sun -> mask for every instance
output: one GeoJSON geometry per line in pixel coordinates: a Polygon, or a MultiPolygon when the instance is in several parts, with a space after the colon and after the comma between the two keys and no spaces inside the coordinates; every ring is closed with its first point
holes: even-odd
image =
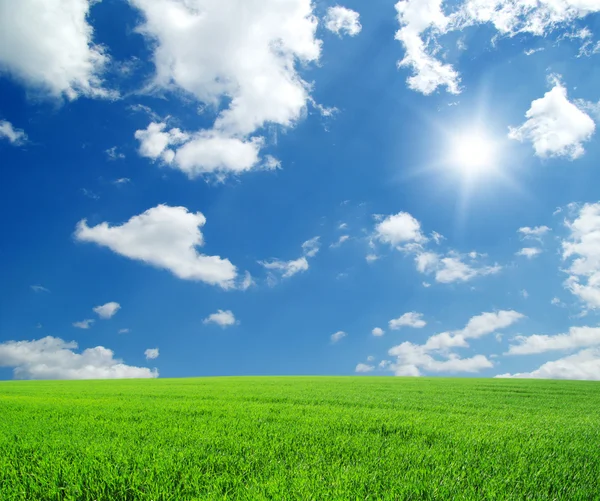
{"type": "Polygon", "coordinates": [[[464,175],[471,177],[478,176],[494,171],[497,161],[498,152],[494,141],[484,133],[476,131],[469,131],[458,134],[452,136],[450,143],[450,163],[464,175]]]}

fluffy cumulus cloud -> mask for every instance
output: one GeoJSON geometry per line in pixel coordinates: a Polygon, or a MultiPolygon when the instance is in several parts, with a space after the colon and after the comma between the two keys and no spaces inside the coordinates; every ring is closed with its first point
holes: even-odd
{"type": "MultiPolygon", "coordinates": [[[[151,122],[147,128],[135,132],[135,137],[140,142],[138,151],[141,156],[155,160],[159,159],[164,163],[182,171],[191,179],[206,174],[213,174],[220,176],[229,173],[238,174],[256,167],[260,160],[259,150],[263,144],[263,138],[254,138],[247,140],[231,137],[212,131],[201,131],[192,135],[177,128],[168,129],[165,122],[151,122]],[[180,148],[174,149],[175,145],[180,148]]],[[[273,157],[266,157],[263,168],[276,168],[273,157]]]]}
{"type": "MultiPolygon", "coordinates": [[[[464,255],[452,250],[448,250],[445,254],[428,250],[429,239],[423,234],[420,222],[410,214],[405,212],[401,212],[397,214],[385,217],[379,216],[371,242],[378,241],[392,245],[398,250],[414,256],[417,271],[424,274],[434,274],[436,281],[442,283],[467,282],[477,277],[496,274],[503,269],[497,264],[491,265],[483,265],[479,259],[485,256],[475,252],[464,255]]],[[[432,238],[437,247],[443,238],[439,233],[433,232],[432,238]]]]}
{"type": "Polygon", "coordinates": [[[239,323],[231,310],[220,310],[220,309],[216,312],[211,314],[206,318],[203,321],[204,324],[213,324],[218,325],[223,328],[228,327],[235,325],[239,323]]]}
{"type": "Polygon", "coordinates": [[[476,339],[508,327],[522,318],[523,314],[510,310],[503,310],[496,312],[488,312],[471,318],[464,328],[456,331],[439,333],[430,337],[421,346],[410,342],[405,342],[390,349],[388,353],[396,357],[396,361],[390,365],[389,369],[394,371],[397,376],[420,376],[423,372],[476,372],[494,366],[486,356],[478,355],[468,358],[462,358],[451,350],[458,348],[468,348],[468,339],[476,339]]]}
{"type": "Polygon", "coordinates": [[[384,335],[384,330],[378,327],[374,327],[371,332],[373,336],[380,337],[384,335]]]}
{"type": "Polygon", "coordinates": [[[330,336],[331,342],[334,344],[338,342],[347,336],[347,333],[343,331],[338,331],[336,332],[330,336]]]}
{"type": "Polygon", "coordinates": [[[358,12],[352,10],[338,5],[328,8],[328,10],[324,19],[326,29],[341,36],[344,33],[351,36],[355,36],[359,34],[362,29],[362,27],[359,21],[360,16],[358,12]]]}
{"type": "Polygon", "coordinates": [[[0,0],[0,71],[10,75],[32,88],[41,90],[56,97],[63,96],[73,100],[81,95],[105,97],[114,95],[102,88],[101,75],[109,59],[103,48],[93,43],[93,30],[88,21],[90,9],[97,0],[0,0]]]}
{"type": "Polygon", "coordinates": [[[119,303],[115,302],[110,302],[105,304],[94,307],[93,310],[101,319],[109,319],[113,317],[117,313],[121,307],[119,303]]]}
{"type": "Polygon", "coordinates": [[[562,251],[563,259],[570,264],[567,269],[569,276],[565,283],[565,287],[581,300],[588,309],[600,309],[600,202],[596,203],[586,204],[577,209],[576,217],[571,221],[565,222],[571,234],[562,242],[562,251]]]}
{"type": "Polygon", "coordinates": [[[144,353],[145,356],[147,360],[153,360],[158,358],[159,356],[159,350],[158,348],[155,348],[151,349],[146,349],[144,353]]]}
{"type": "Polygon", "coordinates": [[[397,318],[389,321],[389,328],[393,330],[397,330],[403,327],[422,328],[426,326],[426,322],[422,319],[423,315],[424,314],[420,313],[414,312],[408,312],[397,318]]]}
{"type": "MultiPolygon", "coordinates": [[[[6,139],[12,144],[17,146],[22,144],[27,141],[27,136],[23,130],[15,128],[11,123],[5,120],[0,120],[0,139],[6,139]]],[[[0,23],[2,22],[0,19],[0,23]]]]}
{"type": "Polygon", "coordinates": [[[355,372],[360,373],[366,373],[371,372],[376,368],[372,365],[371,365],[363,363],[358,363],[355,369],[355,372]]]}
{"type": "Polygon", "coordinates": [[[138,150],[140,155],[154,160],[161,157],[168,162],[173,161],[174,153],[168,146],[181,144],[189,139],[189,135],[176,128],[172,128],[166,131],[167,123],[163,123],[151,122],[146,129],[136,131],[134,135],[140,144],[138,150]]]}
{"type": "Polygon", "coordinates": [[[495,312],[487,312],[471,318],[465,327],[461,330],[455,333],[461,335],[465,338],[478,338],[508,327],[525,317],[520,313],[513,310],[502,310],[495,312]]]}
{"type": "Polygon", "coordinates": [[[555,379],[590,380],[600,380],[600,349],[596,348],[590,348],[569,356],[557,360],[546,362],[537,369],[531,372],[510,374],[508,373],[495,376],[501,378],[522,378],[555,379]]]}
{"type": "Polygon", "coordinates": [[[319,61],[322,43],[315,36],[318,23],[310,0],[225,0],[214,2],[199,0],[128,0],[142,13],[143,22],[137,29],[150,41],[155,67],[154,85],[159,88],[180,91],[210,106],[217,106],[226,101],[227,107],[221,110],[211,128],[194,132],[183,146],[173,149],[166,147],[160,154],[163,160],[193,177],[208,172],[239,173],[261,165],[274,166],[279,163],[271,158],[261,162],[260,153],[265,138],[255,133],[268,123],[290,128],[301,117],[310,99],[309,86],[298,74],[297,65],[319,61]]]}
{"type": "Polygon", "coordinates": [[[10,341],[0,344],[0,366],[13,368],[14,378],[19,379],[110,379],[133,378],[153,378],[158,377],[158,371],[140,367],[128,366],[121,360],[115,359],[113,351],[101,346],[87,349],[80,353],[74,352],[79,346],[74,342],[66,342],[60,338],[46,337],[42,339],[30,341],[10,341]]]}
{"type": "Polygon", "coordinates": [[[405,51],[405,57],[397,64],[401,67],[408,67],[413,71],[413,75],[409,77],[407,81],[409,88],[427,95],[433,93],[439,86],[445,86],[450,93],[458,94],[460,78],[458,73],[451,65],[443,63],[435,58],[433,49],[429,48],[426,39],[426,33],[443,33],[448,29],[450,21],[444,14],[442,10],[442,0],[401,0],[395,5],[400,28],[397,32],[395,38],[403,44],[405,51]]]}
{"type": "Polygon", "coordinates": [[[546,36],[552,31],[592,12],[600,12],[600,4],[594,0],[546,0],[532,1],[496,0],[466,0],[452,6],[452,12],[443,9],[450,4],[441,0],[401,0],[395,5],[400,27],[395,38],[402,43],[405,52],[404,57],[398,64],[411,69],[413,74],[407,81],[409,88],[427,95],[432,93],[440,87],[445,87],[448,92],[455,94],[460,92],[460,73],[451,65],[443,62],[438,55],[444,53],[440,37],[445,34],[481,24],[487,24],[495,29],[499,36],[510,37],[523,33],[538,36],[546,36]]]}
{"type": "Polygon", "coordinates": [[[575,159],[584,153],[583,143],[589,140],[595,132],[595,123],[588,115],[574,104],[568,100],[566,88],[561,84],[559,80],[555,79],[553,88],[542,97],[533,101],[530,108],[526,113],[527,121],[520,126],[509,129],[509,137],[521,141],[531,141],[536,155],[543,158],[550,157],[567,157],[571,159],[575,159]]]}
{"type": "Polygon", "coordinates": [[[594,347],[600,345],[600,328],[596,327],[571,327],[568,333],[555,335],[545,335],[517,336],[513,339],[513,343],[509,347],[508,354],[513,355],[523,355],[543,353],[551,351],[572,350],[580,348],[594,347]]]}
{"type": "Polygon", "coordinates": [[[90,228],[85,220],[78,222],[74,238],[83,242],[92,242],[110,249],[117,254],[152,265],[156,267],[168,270],[181,279],[201,281],[227,289],[235,287],[235,281],[237,274],[236,268],[229,260],[216,256],[209,256],[199,253],[197,249],[205,243],[200,229],[207,222],[202,212],[191,213],[184,207],[173,207],[165,205],[158,205],[120,225],[111,226],[106,221],[90,228]]]}
{"type": "Polygon", "coordinates": [[[375,237],[382,242],[390,244],[394,246],[400,246],[409,243],[418,243],[426,241],[421,229],[420,222],[410,214],[405,212],[401,212],[387,217],[377,224],[375,228],[375,237]]]}

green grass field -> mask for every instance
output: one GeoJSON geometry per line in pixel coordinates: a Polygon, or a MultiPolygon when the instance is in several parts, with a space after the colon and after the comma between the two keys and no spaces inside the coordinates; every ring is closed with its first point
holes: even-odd
{"type": "Polygon", "coordinates": [[[0,382],[0,500],[210,500],[214,499],[389,500],[467,499],[478,500],[572,499],[589,501],[600,498],[600,385],[594,382],[356,377],[269,377],[261,378],[211,378],[203,379],[39,382],[0,382]]]}

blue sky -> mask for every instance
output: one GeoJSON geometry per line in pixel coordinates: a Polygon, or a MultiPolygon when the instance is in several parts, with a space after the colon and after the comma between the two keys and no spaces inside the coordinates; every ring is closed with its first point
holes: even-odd
{"type": "Polygon", "coordinates": [[[58,379],[276,374],[328,374],[501,376],[600,379],[600,210],[597,123],[600,119],[600,0],[539,1],[533,8],[503,0],[330,2],[301,0],[54,0],[45,2],[0,0],[0,131],[2,239],[0,250],[0,378],[58,379]]]}

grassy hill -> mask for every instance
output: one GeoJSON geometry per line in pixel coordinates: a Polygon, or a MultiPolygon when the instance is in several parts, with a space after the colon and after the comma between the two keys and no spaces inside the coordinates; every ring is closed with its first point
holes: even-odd
{"type": "Polygon", "coordinates": [[[589,501],[600,498],[600,384],[591,382],[422,378],[342,377],[252,377],[159,380],[0,382],[0,500],[210,500],[214,499],[389,500],[467,499],[478,500],[572,499],[589,501]]]}

